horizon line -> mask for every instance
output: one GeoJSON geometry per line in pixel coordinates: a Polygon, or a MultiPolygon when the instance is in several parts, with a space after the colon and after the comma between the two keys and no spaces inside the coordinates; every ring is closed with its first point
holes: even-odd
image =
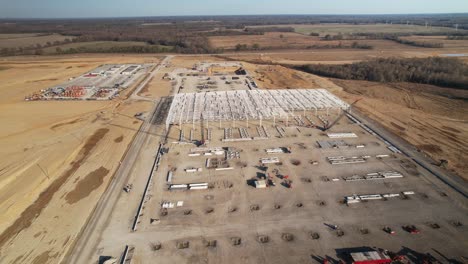
{"type": "Polygon", "coordinates": [[[215,15],[161,15],[139,16],[112,16],[90,17],[0,17],[0,20],[58,20],[67,19],[71,20],[94,19],[120,19],[143,18],[171,18],[194,17],[225,17],[248,16],[367,16],[406,15],[412,16],[419,15],[455,15],[468,14],[468,10],[463,12],[437,13],[358,13],[336,14],[331,13],[323,14],[245,14],[215,15]]]}

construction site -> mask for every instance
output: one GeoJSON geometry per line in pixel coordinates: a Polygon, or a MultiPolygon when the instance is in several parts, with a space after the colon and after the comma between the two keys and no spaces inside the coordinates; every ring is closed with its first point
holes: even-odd
{"type": "Polygon", "coordinates": [[[165,121],[154,122],[154,134],[165,134],[164,141],[150,140],[146,155],[139,158],[134,173],[123,189],[105,231],[107,235],[101,239],[91,258],[103,260],[120,260],[124,263],[146,263],[151,259],[158,259],[158,263],[323,263],[323,256],[334,261],[333,256],[355,263],[389,263],[397,260],[406,263],[419,263],[433,247],[454,259],[462,259],[468,246],[466,228],[463,221],[467,219],[463,204],[459,203],[460,194],[440,182],[426,169],[412,159],[382,133],[353,112],[354,103],[348,104],[325,89],[260,90],[239,62],[197,64],[191,69],[177,69],[164,77],[172,80],[174,96],[164,98],[155,114],[167,116],[165,121]],[[212,81],[208,88],[200,87],[201,81],[212,81]],[[237,76],[243,76],[241,81],[225,83],[237,76]],[[150,171],[144,166],[145,162],[152,164],[150,171]],[[137,204],[137,209],[127,210],[137,204]],[[137,190],[137,185],[146,187],[137,190]]]}
{"type": "Polygon", "coordinates": [[[111,65],[103,65],[93,70],[75,78],[71,78],[65,83],[45,89],[25,97],[25,101],[46,100],[110,100],[118,96],[121,91],[131,86],[139,79],[147,73],[155,65],[149,64],[115,64],[111,65]]]}

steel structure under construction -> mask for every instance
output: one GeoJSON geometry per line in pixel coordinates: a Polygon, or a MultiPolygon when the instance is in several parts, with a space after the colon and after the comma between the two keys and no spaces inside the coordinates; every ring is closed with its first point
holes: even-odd
{"type": "Polygon", "coordinates": [[[282,118],[287,118],[293,115],[293,111],[311,111],[337,109],[348,110],[350,106],[339,98],[324,89],[290,89],[286,90],[245,90],[214,92],[177,94],[174,98],[166,122],[167,130],[171,124],[196,123],[194,122],[207,121],[251,120],[282,118]]]}

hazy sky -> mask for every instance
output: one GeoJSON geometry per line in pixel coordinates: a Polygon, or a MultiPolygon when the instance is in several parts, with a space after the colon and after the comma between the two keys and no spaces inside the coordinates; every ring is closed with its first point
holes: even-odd
{"type": "Polygon", "coordinates": [[[0,0],[0,18],[68,18],[91,17],[154,16],[197,15],[226,15],[249,14],[366,14],[431,13],[453,13],[468,12],[468,0],[0,0]]]}

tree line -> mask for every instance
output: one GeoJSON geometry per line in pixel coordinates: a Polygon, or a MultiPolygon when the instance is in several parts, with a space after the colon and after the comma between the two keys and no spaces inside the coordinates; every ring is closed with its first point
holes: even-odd
{"type": "Polygon", "coordinates": [[[342,79],[357,80],[363,80],[379,82],[406,82],[421,83],[461,89],[468,89],[468,66],[460,60],[456,58],[428,57],[430,58],[412,58],[408,59],[396,58],[383,58],[350,64],[338,65],[322,65],[324,64],[296,66],[296,69],[323,76],[342,79]]]}

